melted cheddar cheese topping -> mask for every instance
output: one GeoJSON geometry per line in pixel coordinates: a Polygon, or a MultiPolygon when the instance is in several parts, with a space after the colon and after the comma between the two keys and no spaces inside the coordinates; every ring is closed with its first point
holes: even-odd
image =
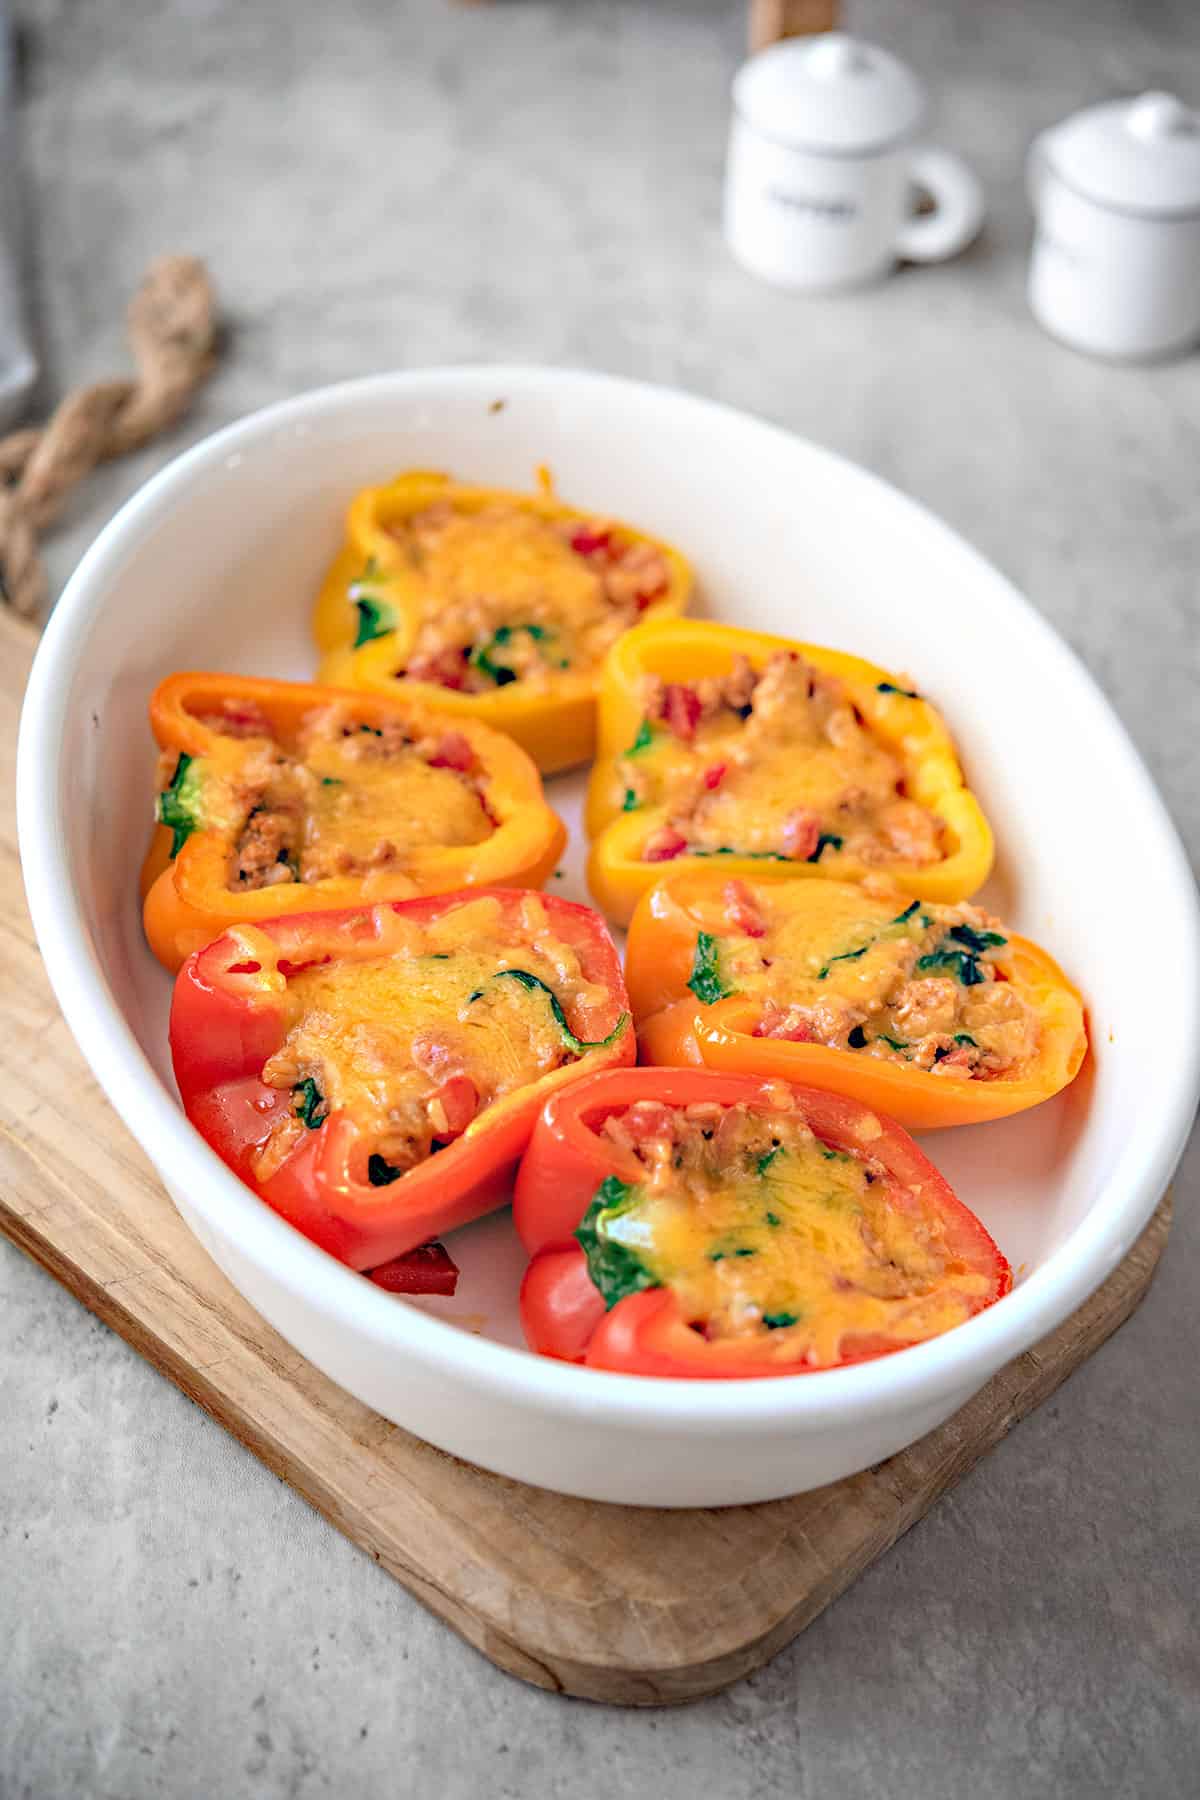
{"type": "Polygon", "coordinates": [[[187,776],[203,828],[220,832],[229,840],[229,887],[235,891],[394,869],[416,851],[479,844],[496,828],[487,807],[481,775],[466,740],[456,733],[449,762],[439,754],[445,738],[412,739],[395,720],[378,727],[359,722],[341,702],[313,710],[292,743],[281,743],[267,719],[250,706],[204,718],[212,733],[207,754],[193,760],[187,776]]]}
{"type": "Polygon", "coordinates": [[[599,1197],[579,1234],[609,1305],[640,1286],[666,1286],[677,1297],[684,1319],[712,1340],[758,1340],[764,1355],[816,1367],[834,1364],[863,1340],[921,1341],[962,1322],[990,1287],[986,1275],[966,1268],[949,1250],[936,1214],[911,1203],[899,1205],[886,1172],[868,1156],[828,1147],[793,1108],[769,1112],[706,1104],[680,1109],[643,1103],[608,1123],[611,1135],[638,1154],[647,1176],[605,1207],[599,1197]]]}
{"type": "Polygon", "coordinates": [[[422,924],[389,912],[385,917],[385,943],[372,939],[357,956],[340,947],[337,956],[287,973],[284,1041],[261,1072],[267,1086],[293,1090],[297,1104],[268,1147],[259,1175],[264,1178],[309,1130],[333,1113],[348,1115],[381,1169],[370,1178],[381,1186],[460,1134],[489,1106],[584,1053],[594,1020],[609,1004],[608,992],[585,978],[577,951],[554,936],[539,896],[527,895],[514,918],[491,895],[463,903],[422,924]]]}
{"type": "Polygon", "coordinates": [[[644,607],[667,590],[670,571],[658,548],[625,535],[607,521],[558,520],[502,501],[471,507],[446,499],[388,525],[388,533],[402,548],[408,567],[392,578],[399,593],[416,602],[418,626],[402,672],[469,692],[485,692],[518,680],[538,688],[562,671],[593,672],[619,634],[633,624],[644,607]]]}
{"type": "Polygon", "coordinates": [[[908,1063],[947,1079],[1017,1077],[1037,1056],[1040,1040],[1038,1013],[1010,978],[1007,931],[978,906],[908,901],[901,895],[831,881],[805,884],[801,893],[779,884],[728,882],[708,899],[693,899],[687,911],[697,922],[697,954],[690,985],[702,1000],[741,994],[761,1004],[755,1035],[825,1045],[892,1062],[908,1063]]]}
{"type": "MultiPolygon", "coordinates": [[[[288,981],[288,1007],[292,1020],[281,1056],[314,1079],[332,1111],[349,1112],[383,1138],[412,1104],[426,1100],[438,1085],[441,1068],[470,1079],[483,1105],[557,1067],[564,1058],[564,1044],[543,995],[510,982],[493,982],[499,969],[525,966],[527,949],[500,942],[493,951],[376,958],[354,963],[337,962],[301,971],[288,981]]],[[[272,1075],[281,1072],[278,1057],[271,1066],[272,1075]]]]}
{"type": "Polygon", "coordinates": [[[678,854],[706,856],[734,854],[836,865],[840,857],[869,865],[932,864],[942,856],[940,819],[907,797],[901,759],[866,724],[835,677],[817,670],[796,654],[777,652],[759,673],[740,657],[729,675],[684,685],[646,678],[646,724],[619,766],[626,784],[625,811],[656,808],[663,822],[648,837],[643,853],[648,861],[668,860],[678,854]]]}
{"type": "Polygon", "coordinates": [[[319,855],[322,851],[344,849],[356,860],[366,860],[378,843],[384,821],[388,838],[400,853],[431,846],[465,846],[483,842],[494,830],[477,787],[456,770],[431,764],[413,743],[394,753],[365,758],[353,754],[359,743],[342,739],[313,744],[296,772],[302,784],[305,815],[303,848],[319,855]]]}

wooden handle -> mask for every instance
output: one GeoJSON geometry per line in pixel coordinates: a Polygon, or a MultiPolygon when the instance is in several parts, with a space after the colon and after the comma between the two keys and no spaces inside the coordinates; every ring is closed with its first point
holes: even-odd
{"type": "Polygon", "coordinates": [[[837,29],[839,14],[838,0],[751,0],[749,20],[749,48],[753,53],[787,38],[822,33],[837,29]]]}

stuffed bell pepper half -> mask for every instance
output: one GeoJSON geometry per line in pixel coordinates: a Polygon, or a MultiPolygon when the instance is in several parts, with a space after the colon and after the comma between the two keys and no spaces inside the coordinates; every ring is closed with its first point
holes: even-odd
{"type": "Polygon", "coordinates": [[[169,1042],[186,1116],[234,1172],[300,1231],[354,1269],[373,1270],[506,1202],[513,1172],[541,1107],[561,1088],[602,1067],[634,1061],[635,1041],[617,956],[602,919],[588,908],[539,893],[492,889],[236,924],[186,961],[175,982],[169,1042]]]}
{"type": "Polygon", "coordinates": [[[531,1260],[521,1289],[521,1316],[529,1346],[543,1354],[611,1371],[656,1376],[724,1378],[795,1375],[866,1360],[930,1339],[962,1323],[1009,1291],[1012,1271],[995,1242],[899,1125],[861,1103],[812,1088],[705,1071],[643,1068],[598,1074],[554,1096],[539,1119],[518,1176],[513,1219],[531,1260]]]}
{"type": "Polygon", "coordinates": [[[349,509],[346,544],[327,573],[313,619],[324,681],[392,695],[407,692],[464,720],[480,720],[510,734],[548,774],[588,760],[594,750],[596,699],[604,656],[621,633],[645,619],[680,613],[687,604],[691,583],[689,566],[674,548],[619,522],[570,509],[549,488],[532,495],[466,484],[440,473],[412,471],[359,493],[349,509]]]}
{"type": "Polygon", "coordinates": [[[681,620],[642,626],[619,639],[606,661],[600,708],[598,755],[589,786],[587,821],[593,841],[588,868],[590,890],[609,917],[626,925],[638,899],[663,874],[663,865],[717,866],[727,875],[751,876],[768,865],[791,877],[856,879],[883,871],[908,896],[955,902],[976,892],[990,872],[993,834],[967,785],[941,716],[902,678],[852,655],[723,625],[681,620]]]}
{"type": "Polygon", "coordinates": [[[151,724],[161,752],[156,830],[143,872],[144,924],[154,954],[171,970],[228,926],[302,912],[439,893],[476,885],[539,886],[550,876],[565,842],[565,828],[545,800],[539,774],[528,756],[509,739],[474,719],[456,720],[406,695],[389,696],[221,674],[180,673],[162,682],[150,701],[151,724]]]}
{"type": "Polygon", "coordinates": [[[799,1081],[843,1094],[883,1110],[912,1130],[945,1127],[1005,1117],[1046,1101],[1074,1081],[1086,1056],[1088,1042],[1081,997],[1050,955],[974,904],[910,900],[880,876],[858,886],[836,881],[792,882],[768,874],[748,880],[694,868],[666,875],[638,904],[628,937],[626,976],[644,1061],[799,1081]]]}

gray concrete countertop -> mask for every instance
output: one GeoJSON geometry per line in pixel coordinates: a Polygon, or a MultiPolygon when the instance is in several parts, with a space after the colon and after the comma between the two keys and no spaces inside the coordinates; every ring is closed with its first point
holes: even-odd
{"type": "MultiPolygon", "coordinates": [[[[1094,670],[1148,758],[1193,852],[1200,849],[1199,358],[1154,368],[1108,366],[1072,355],[1039,333],[1024,309],[1023,151],[1035,131],[1084,102],[1155,83],[1200,98],[1200,37],[1190,0],[1160,0],[1139,24],[1120,0],[977,7],[968,0],[862,0],[850,18],[923,69],[940,95],[938,133],[973,158],[988,186],[989,226],[971,254],[846,298],[797,301],[752,282],[725,258],[717,221],[728,81],[742,49],[739,0],[514,0],[480,9],[427,0],[247,6],[232,0],[24,0],[25,140],[47,392],[125,366],[120,316],[145,261],[165,248],[191,248],[210,260],[231,323],[230,353],[183,433],[90,482],[52,546],[56,582],[121,500],[183,441],[299,388],[387,366],[518,358],[596,366],[692,388],[766,415],[841,450],[930,504],[1015,578],[1094,670]]],[[[1120,1335],[771,1667],[723,1696],[680,1713],[614,1712],[522,1688],[463,1645],[15,1250],[0,1244],[0,1795],[196,1800],[321,1795],[754,1797],[1165,1796],[1195,1793],[1200,1667],[1195,1628],[1200,1444],[1196,1399],[1200,1154],[1180,1174],[1175,1234],[1151,1298],[1120,1335]]]]}

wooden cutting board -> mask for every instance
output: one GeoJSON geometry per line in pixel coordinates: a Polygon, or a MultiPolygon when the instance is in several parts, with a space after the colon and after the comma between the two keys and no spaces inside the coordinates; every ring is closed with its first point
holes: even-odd
{"type": "Polygon", "coordinates": [[[1169,1232],[1169,1196],[1105,1287],[1060,1328],[1001,1372],[948,1424],[878,1467],[816,1492],[759,1506],[666,1513],[585,1502],[526,1487],[465,1464],[406,1434],[336,1387],[273,1332],[234,1291],[181,1221],[144,1156],[111,1111],[59,1015],[38,956],[20,882],[14,825],[13,772],[17,712],[34,641],[30,631],[0,614],[0,1228],[407,1588],[501,1668],[541,1687],[614,1703],[654,1705],[698,1698],[745,1676],[792,1639],[1126,1319],[1144,1296],[1169,1232]]]}

